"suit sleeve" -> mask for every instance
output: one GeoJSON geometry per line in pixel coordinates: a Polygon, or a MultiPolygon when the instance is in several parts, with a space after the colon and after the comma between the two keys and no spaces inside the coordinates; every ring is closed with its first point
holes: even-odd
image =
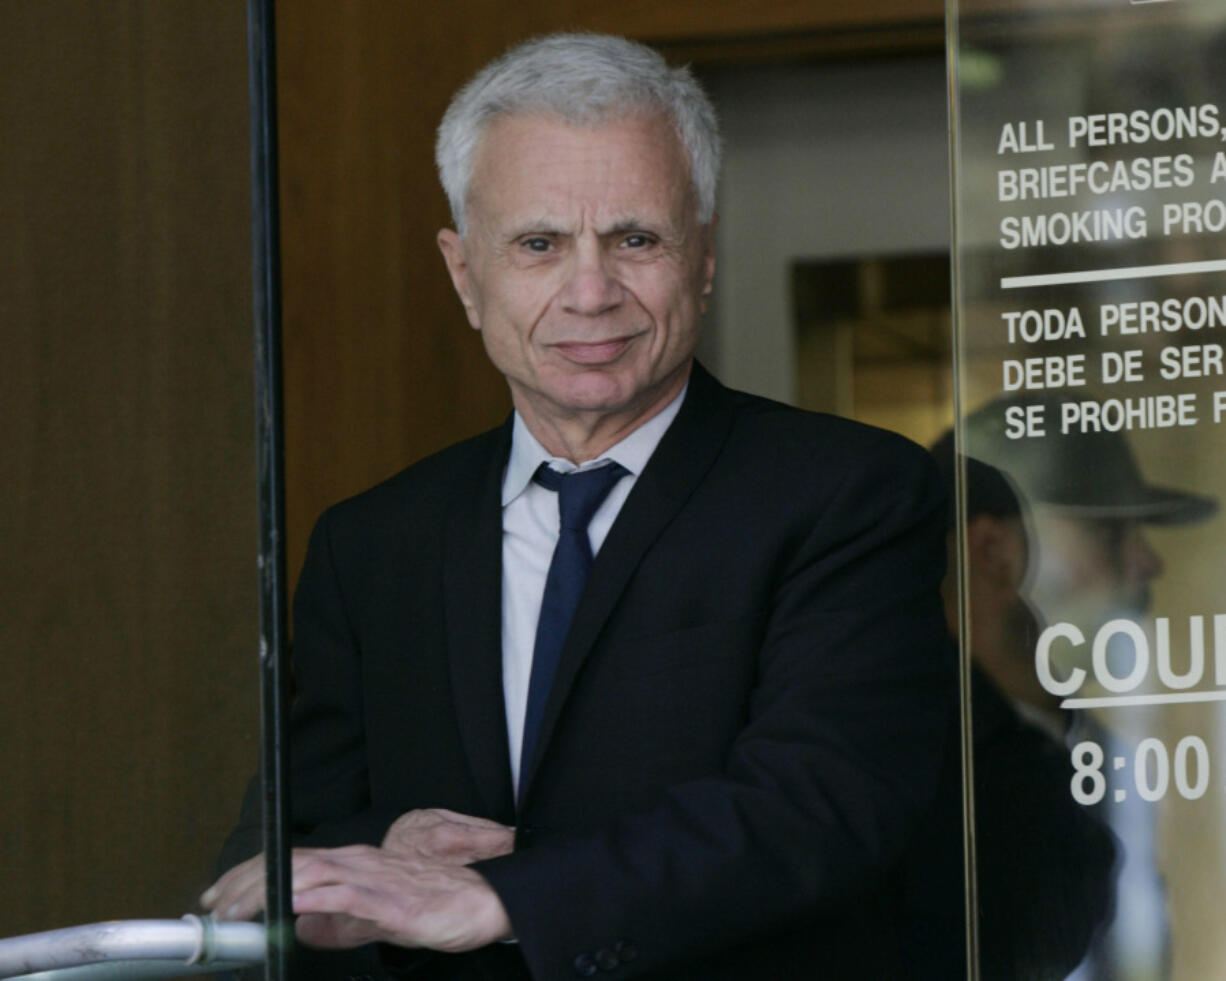
{"type": "MultiPolygon", "coordinates": [[[[344,600],[333,563],[329,513],[324,514],[312,532],[294,603],[294,655],[292,659],[297,697],[293,705],[291,728],[294,734],[290,764],[294,844],[326,848],[357,843],[378,844],[397,815],[377,813],[371,809],[363,723],[361,658],[357,639],[346,616],[344,600]]],[[[217,866],[221,872],[262,850],[261,788],[258,776],[249,785],[242,805],[239,822],[224,846],[217,866]]]]}
{"type": "Polygon", "coordinates": [[[773,593],[746,725],[733,744],[722,773],[673,787],[651,808],[586,834],[557,833],[477,867],[500,895],[535,979],[570,978],[598,952],[629,951],[610,976],[629,977],[676,965],[837,910],[878,886],[902,853],[915,823],[934,792],[956,684],[938,592],[944,566],[943,495],[926,454],[890,441],[848,472],[814,517],[808,539],[784,561],[773,593]]]}

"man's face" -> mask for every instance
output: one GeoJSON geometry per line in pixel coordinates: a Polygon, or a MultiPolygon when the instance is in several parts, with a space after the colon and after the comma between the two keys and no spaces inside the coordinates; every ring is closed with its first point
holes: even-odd
{"type": "Polygon", "coordinates": [[[698,224],[686,155],[672,127],[657,117],[634,116],[589,127],[575,127],[552,117],[508,116],[491,123],[477,149],[468,202],[468,233],[462,241],[452,230],[440,231],[439,242],[472,327],[480,330],[490,359],[508,379],[514,403],[531,427],[538,421],[547,426],[572,418],[609,419],[628,431],[674,397],[687,377],[714,268],[711,228],[698,224]]]}
{"type": "Polygon", "coordinates": [[[1034,596],[1049,621],[1064,620],[1092,630],[1110,617],[1145,614],[1151,605],[1151,583],[1163,570],[1162,562],[1145,537],[1142,525],[1132,520],[1075,518],[1057,514],[1041,507],[1034,512],[1039,547],[1034,596]]]}

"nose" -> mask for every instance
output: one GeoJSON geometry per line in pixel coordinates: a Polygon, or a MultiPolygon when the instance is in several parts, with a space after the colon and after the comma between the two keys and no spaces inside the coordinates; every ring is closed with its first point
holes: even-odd
{"type": "Polygon", "coordinates": [[[620,305],[624,296],[623,288],[612,267],[613,261],[606,253],[594,236],[581,238],[576,244],[567,272],[567,280],[560,296],[564,310],[569,313],[592,317],[607,313],[620,305]]]}

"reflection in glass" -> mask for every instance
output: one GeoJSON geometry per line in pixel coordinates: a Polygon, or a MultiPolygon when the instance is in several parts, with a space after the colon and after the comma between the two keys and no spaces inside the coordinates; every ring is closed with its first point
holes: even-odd
{"type": "MultiPolygon", "coordinates": [[[[997,681],[1008,702],[1063,755],[1064,787],[1042,812],[1067,810],[1111,837],[1115,858],[1107,880],[1111,893],[1079,963],[1069,967],[1039,956],[998,974],[989,968],[992,911],[1018,904],[992,879],[987,850],[998,819],[977,813],[978,894],[983,977],[1145,979],[1220,977],[1226,962],[1211,909],[1222,895],[1220,694],[1223,677],[1216,670],[1223,552],[1215,489],[1223,484],[1219,423],[1223,408],[1220,328],[1226,321],[1222,136],[1226,132],[1220,55],[1226,35],[1226,9],[1194,0],[1150,4],[1104,3],[1074,14],[1045,5],[962,0],[957,4],[957,309],[962,448],[969,458],[991,464],[1020,498],[1029,555],[1018,591],[1036,612],[1009,682],[997,681]]],[[[1041,850],[1049,876],[1024,900],[1038,910],[1044,888],[1069,897],[1086,894],[1103,870],[1076,848],[1071,865],[1052,861],[1069,842],[1058,834],[1041,850]]],[[[998,635],[1007,620],[978,614],[976,462],[966,465],[969,647],[998,635]]],[[[1055,934],[1077,932],[1063,907],[1046,912],[1055,934]]],[[[976,688],[971,701],[977,729],[993,701],[976,688]]],[[[977,742],[974,763],[977,782],[995,771],[977,742]]]]}

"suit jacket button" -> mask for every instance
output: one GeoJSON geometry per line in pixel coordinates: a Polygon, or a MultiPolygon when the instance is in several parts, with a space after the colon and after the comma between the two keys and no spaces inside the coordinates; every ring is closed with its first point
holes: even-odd
{"type": "Polygon", "coordinates": [[[600,948],[595,952],[594,956],[595,964],[602,970],[607,971],[613,971],[620,966],[621,961],[617,954],[607,948],[600,948]]]}
{"type": "Polygon", "coordinates": [[[637,949],[634,944],[627,940],[619,940],[614,946],[613,950],[619,960],[623,963],[629,962],[635,959],[637,955],[637,949]]]}
{"type": "Polygon", "coordinates": [[[594,975],[598,972],[598,966],[592,954],[588,953],[582,953],[575,958],[574,963],[574,968],[577,974],[582,977],[590,977],[594,975]]]}

